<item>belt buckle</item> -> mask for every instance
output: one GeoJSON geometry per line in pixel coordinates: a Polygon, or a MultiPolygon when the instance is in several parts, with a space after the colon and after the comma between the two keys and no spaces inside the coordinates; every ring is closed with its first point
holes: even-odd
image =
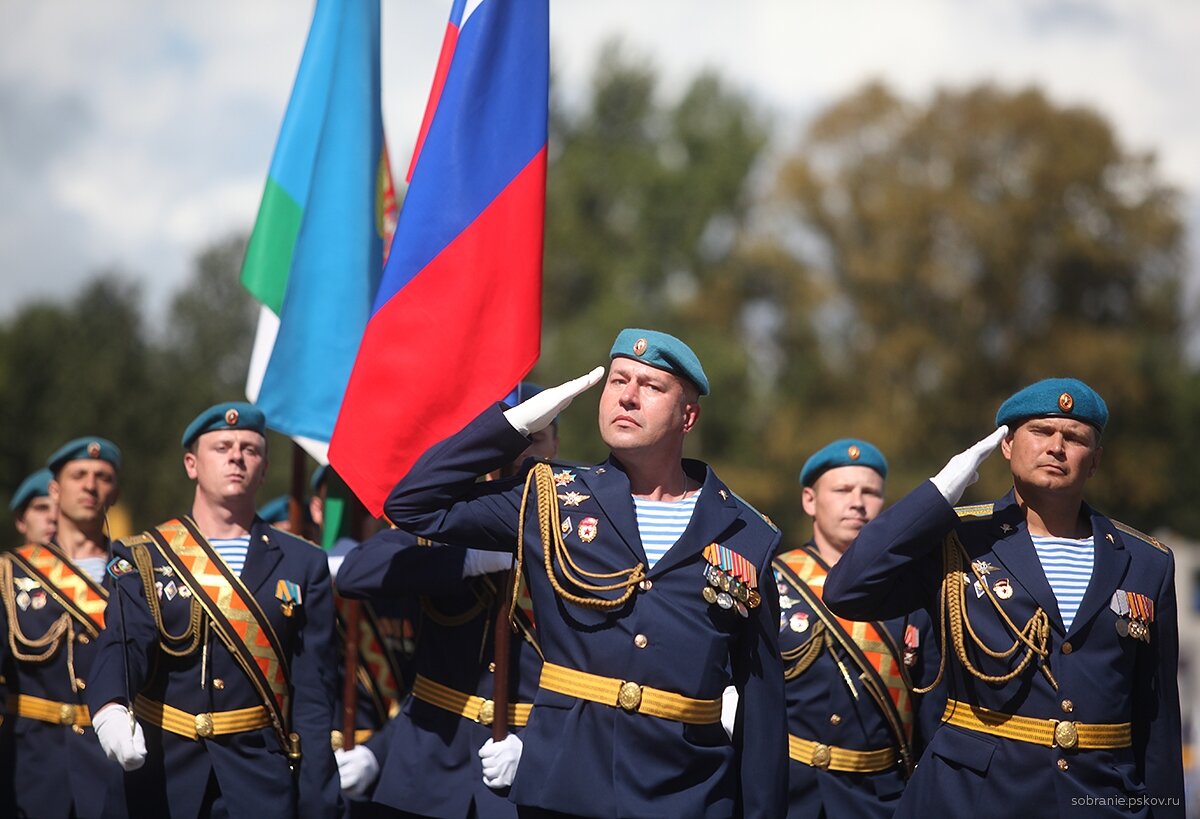
{"type": "Polygon", "coordinates": [[[812,758],[812,766],[823,770],[827,770],[831,762],[831,749],[829,745],[821,743],[817,743],[813,749],[812,758]]]}
{"type": "Polygon", "coordinates": [[[75,720],[75,706],[73,705],[64,703],[59,705],[59,722],[63,725],[72,725],[75,720]]]}
{"type": "Polygon", "coordinates": [[[629,712],[636,712],[640,707],[642,696],[642,686],[636,683],[626,681],[621,684],[618,694],[617,702],[620,707],[629,712]]]}
{"type": "Polygon", "coordinates": [[[212,714],[210,713],[201,713],[194,716],[194,722],[196,734],[200,737],[207,738],[213,735],[214,728],[212,714]]]}
{"type": "Polygon", "coordinates": [[[1057,746],[1067,750],[1074,749],[1078,743],[1078,730],[1074,721],[1057,721],[1054,727],[1054,739],[1057,746]]]}
{"type": "Polygon", "coordinates": [[[486,725],[491,725],[494,720],[494,701],[490,699],[484,699],[480,704],[476,720],[481,724],[486,725]]]}

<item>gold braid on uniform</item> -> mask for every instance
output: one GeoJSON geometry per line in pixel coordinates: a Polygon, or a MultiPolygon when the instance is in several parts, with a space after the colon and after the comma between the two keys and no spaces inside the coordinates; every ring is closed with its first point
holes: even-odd
{"type": "Polygon", "coordinates": [[[155,586],[153,564],[150,554],[144,543],[138,543],[131,547],[132,555],[143,584],[147,604],[160,635],[159,646],[166,654],[178,657],[185,657],[194,652],[200,643],[202,609],[194,598],[190,599],[189,620],[187,628],[180,635],[172,635],[167,630],[161,614],[161,610],[155,586]],[[185,649],[172,648],[166,642],[180,643],[186,640],[191,640],[185,649]]]}
{"type": "Polygon", "coordinates": [[[824,622],[817,621],[812,628],[810,638],[801,645],[791,649],[781,651],[781,656],[785,664],[794,663],[785,668],[784,680],[792,680],[803,674],[812,664],[820,654],[823,647],[831,644],[824,622]]]}
{"type": "Polygon", "coordinates": [[[41,637],[32,640],[21,631],[15,608],[15,603],[11,590],[14,584],[13,567],[11,560],[6,556],[0,559],[0,595],[3,599],[9,627],[8,642],[14,658],[23,662],[40,663],[51,657],[55,652],[64,636],[67,648],[67,667],[73,693],[78,691],[73,661],[74,623],[72,616],[64,611],[41,637]],[[41,653],[27,653],[21,647],[33,650],[44,649],[41,653]]]}
{"type": "Polygon", "coordinates": [[[588,609],[607,610],[619,608],[632,596],[634,589],[645,577],[645,566],[640,562],[632,568],[610,573],[592,573],[581,568],[574,562],[562,537],[556,487],[551,465],[541,461],[531,469],[526,479],[519,514],[516,560],[511,597],[510,620],[514,620],[523,558],[525,519],[531,486],[536,489],[539,530],[542,545],[545,570],[551,586],[560,597],[568,602],[588,609]],[[556,575],[555,562],[567,583],[583,591],[593,593],[588,596],[577,595],[562,587],[556,575]],[[611,599],[600,597],[595,593],[615,591],[625,589],[618,597],[611,599]],[[611,584],[593,584],[584,580],[623,579],[611,584]]]}
{"type": "Polygon", "coordinates": [[[958,660],[967,672],[984,682],[1000,684],[1008,682],[1022,673],[1036,654],[1039,667],[1056,690],[1058,686],[1046,662],[1048,655],[1049,617],[1041,607],[1037,608],[1024,627],[1018,629],[994,595],[973,563],[971,568],[980,585],[1005,624],[1017,637],[1012,646],[1004,651],[997,651],[986,645],[975,632],[968,617],[964,589],[965,585],[962,561],[965,550],[956,533],[952,532],[945,539],[943,546],[944,576],[938,602],[942,615],[939,619],[940,651],[941,655],[936,679],[927,687],[913,689],[915,693],[924,694],[936,688],[943,678],[946,660],[946,634],[948,626],[958,660]],[[972,664],[966,650],[964,628],[975,646],[994,659],[1006,659],[1014,655],[1021,645],[1025,646],[1024,654],[1017,666],[1008,673],[1001,675],[986,675],[972,664]]]}

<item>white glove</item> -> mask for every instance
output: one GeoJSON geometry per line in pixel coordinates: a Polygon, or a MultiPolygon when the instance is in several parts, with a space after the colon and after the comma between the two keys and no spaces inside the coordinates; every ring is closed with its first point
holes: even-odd
{"type": "Polygon", "coordinates": [[[507,571],[513,568],[513,553],[507,552],[467,549],[463,565],[463,578],[503,571],[507,571]]]}
{"type": "Polygon", "coordinates": [[[101,746],[107,757],[118,764],[126,771],[133,771],[143,766],[147,755],[147,751],[142,727],[133,718],[126,706],[113,702],[102,707],[92,718],[92,723],[101,746]]]}
{"type": "Polygon", "coordinates": [[[529,436],[549,426],[562,410],[566,408],[577,395],[593,386],[601,380],[606,370],[602,367],[597,367],[585,375],[552,388],[546,389],[504,412],[505,417],[514,428],[523,435],[529,436]]]}
{"type": "Polygon", "coordinates": [[[722,696],[721,719],[720,719],[722,726],[731,740],[733,737],[737,710],[739,699],[739,695],[735,686],[727,686],[724,690],[722,696]]]}
{"type": "Polygon", "coordinates": [[[979,479],[978,468],[991,454],[1008,431],[1007,425],[1001,425],[996,430],[961,453],[951,458],[943,468],[931,481],[950,505],[955,505],[969,486],[979,479]]]}
{"type": "Polygon", "coordinates": [[[349,750],[337,749],[335,752],[341,789],[346,796],[352,798],[362,797],[374,782],[379,772],[379,764],[373,752],[366,745],[357,745],[349,750]]]}
{"type": "Polygon", "coordinates": [[[495,743],[490,739],[480,748],[478,753],[482,761],[483,781],[489,788],[500,789],[510,786],[514,780],[522,752],[523,744],[518,735],[510,734],[499,743],[495,743]]]}

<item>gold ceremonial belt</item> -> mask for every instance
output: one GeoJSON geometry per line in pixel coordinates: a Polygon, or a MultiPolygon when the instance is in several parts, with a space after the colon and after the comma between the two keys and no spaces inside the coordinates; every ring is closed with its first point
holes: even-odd
{"type": "MultiPolygon", "coordinates": [[[[417,699],[483,725],[491,725],[494,718],[494,701],[465,693],[417,675],[412,688],[412,695],[417,699]]],[[[525,703],[508,704],[508,724],[513,727],[524,727],[528,722],[533,706],[525,703]]]]}
{"type": "Polygon", "coordinates": [[[1084,724],[1066,720],[1042,719],[1007,714],[950,699],[947,703],[942,719],[945,723],[991,735],[1044,746],[1086,750],[1123,748],[1131,745],[1131,724],[1084,724]]]}
{"type": "Polygon", "coordinates": [[[539,683],[541,688],[574,697],[634,712],[690,724],[708,724],[720,722],[722,699],[701,700],[623,680],[596,675],[547,662],[543,666],[539,683]]]}
{"type": "Polygon", "coordinates": [[[267,727],[273,724],[265,707],[260,705],[230,711],[192,714],[163,703],[150,700],[139,695],[135,700],[134,713],[139,717],[167,731],[191,740],[238,733],[267,727]]]}
{"type": "Polygon", "coordinates": [[[90,714],[87,706],[53,701],[25,694],[9,695],[8,702],[9,711],[20,716],[50,723],[68,726],[90,726],[90,714]]]}
{"type": "Polygon", "coordinates": [[[868,751],[845,749],[789,735],[789,755],[792,760],[821,769],[841,772],[870,773],[884,771],[896,766],[901,755],[891,747],[868,751]]]}
{"type": "MultiPolygon", "coordinates": [[[[344,749],[344,733],[338,729],[331,731],[331,746],[335,751],[344,749]]],[[[356,729],[354,732],[354,743],[356,746],[364,743],[373,736],[374,731],[370,729],[356,729]]]]}

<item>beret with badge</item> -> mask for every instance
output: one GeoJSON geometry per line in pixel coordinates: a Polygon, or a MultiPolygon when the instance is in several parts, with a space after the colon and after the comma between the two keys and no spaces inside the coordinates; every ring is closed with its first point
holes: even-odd
{"type": "Polygon", "coordinates": [[[265,415],[261,410],[252,404],[244,402],[224,402],[212,406],[202,412],[186,427],[181,440],[183,448],[188,448],[202,435],[209,432],[225,430],[250,430],[265,435],[266,422],[265,415]]]}
{"type": "Polygon", "coordinates": [[[1075,419],[1089,424],[1102,433],[1107,423],[1109,415],[1107,405],[1098,393],[1082,381],[1072,378],[1048,378],[1024,387],[1002,403],[996,415],[996,426],[1007,425],[1012,430],[1027,419],[1039,417],[1059,417],[1075,419]]]}
{"type": "Polygon", "coordinates": [[[46,466],[52,473],[57,474],[66,463],[77,460],[102,460],[111,464],[115,469],[120,470],[122,465],[122,457],[120,449],[113,443],[106,439],[94,436],[77,438],[65,444],[57,450],[49,457],[46,466]]]}
{"type": "Polygon", "coordinates": [[[879,473],[881,477],[886,478],[888,469],[887,461],[881,451],[875,445],[860,439],[846,438],[834,441],[817,451],[805,462],[799,477],[802,486],[811,487],[822,474],[830,469],[848,466],[862,466],[870,468],[879,473]]]}
{"type": "Polygon", "coordinates": [[[49,496],[49,483],[53,476],[49,469],[43,468],[27,476],[20,484],[12,497],[9,507],[14,512],[23,511],[26,505],[36,498],[49,496]]]}
{"type": "Polygon", "coordinates": [[[699,360],[690,347],[679,339],[664,332],[632,328],[626,328],[619,333],[610,352],[610,358],[626,357],[688,379],[698,388],[700,395],[709,395],[709,383],[699,360]]]}

